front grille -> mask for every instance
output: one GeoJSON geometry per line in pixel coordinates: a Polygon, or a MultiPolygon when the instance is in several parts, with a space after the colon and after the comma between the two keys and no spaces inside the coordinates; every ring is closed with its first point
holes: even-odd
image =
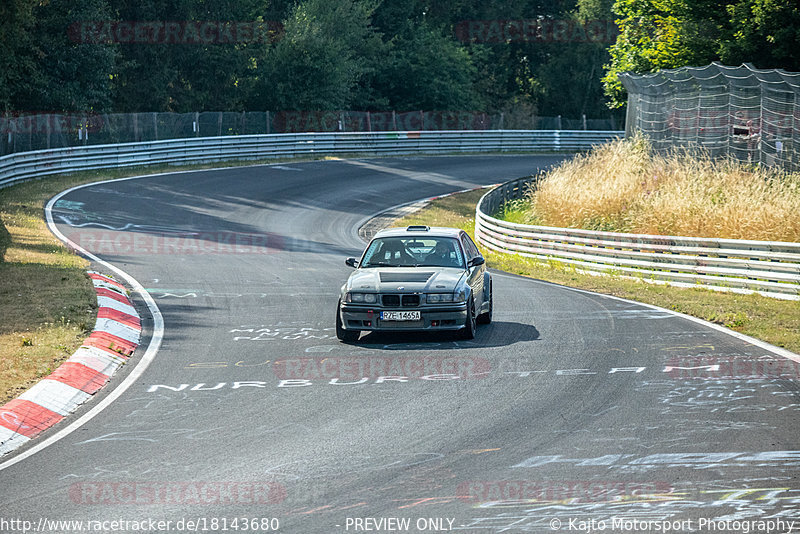
{"type": "Polygon", "coordinates": [[[385,307],[400,307],[402,303],[402,307],[416,307],[420,305],[420,295],[416,294],[399,295],[397,294],[382,295],[382,302],[385,307]]]}
{"type": "Polygon", "coordinates": [[[419,306],[420,302],[420,295],[402,295],[402,307],[414,307],[419,306]]]}
{"type": "Polygon", "coordinates": [[[391,307],[396,307],[400,305],[400,295],[384,295],[382,299],[384,306],[391,307]]]}

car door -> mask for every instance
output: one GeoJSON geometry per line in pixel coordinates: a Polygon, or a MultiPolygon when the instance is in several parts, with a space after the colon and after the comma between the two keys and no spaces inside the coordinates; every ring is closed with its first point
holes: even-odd
{"type": "MultiPolygon", "coordinates": [[[[468,273],[467,278],[475,299],[475,305],[476,313],[480,313],[480,308],[483,302],[483,290],[484,282],[485,264],[468,267],[468,273]]],[[[481,256],[477,248],[470,238],[466,233],[461,233],[460,238],[468,264],[473,259],[481,256]]]]}

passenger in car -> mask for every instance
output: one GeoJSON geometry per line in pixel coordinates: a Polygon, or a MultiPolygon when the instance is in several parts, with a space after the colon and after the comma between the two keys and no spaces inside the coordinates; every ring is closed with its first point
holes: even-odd
{"type": "Polygon", "coordinates": [[[393,265],[403,266],[404,265],[414,265],[416,262],[412,256],[406,251],[404,246],[400,240],[386,240],[380,252],[378,253],[380,258],[384,261],[393,265]]]}

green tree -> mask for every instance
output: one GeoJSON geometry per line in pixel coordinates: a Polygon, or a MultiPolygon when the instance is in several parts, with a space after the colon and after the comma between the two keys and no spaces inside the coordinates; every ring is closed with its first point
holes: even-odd
{"type": "Polygon", "coordinates": [[[614,6],[621,32],[616,43],[610,48],[611,60],[607,68],[604,84],[610,107],[618,107],[624,105],[625,93],[616,75],[625,71],[642,73],[688,65],[702,66],[717,60],[730,65],[752,63],[761,68],[781,68],[795,71],[800,70],[800,4],[795,0],[667,0],[616,0],[614,6]]]}
{"type": "MultiPolygon", "coordinates": [[[[371,73],[372,65],[384,47],[380,37],[370,25],[370,18],[374,9],[373,1],[357,0],[343,0],[335,3],[325,0],[306,0],[292,9],[285,23],[283,37],[257,66],[258,79],[256,89],[249,102],[250,108],[281,110],[339,110],[351,106],[362,107],[366,103],[354,101],[353,95],[363,78],[371,73]]],[[[361,86],[362,95],[368,89],[361,86]]]]}
{"type": "Polygon", "coordinates": [[[464,110],[481,109],[483,104],[474,89],[477,72],[472,57],[466,48],[436,27],[423,23],[407,36],[397,37],[393,42],[393,49],[379,70],[378,85],[393,107],[400,110],[464,110]]]}
{"type": "Polygon", "coordinates": [[[728,36],[720,43],[719,50],[722,61],[728,64],[754,63],[758,68],[781,68],[796,72],[800,70],[800,4],[796,0],[740,0],[727,6],[727,13],[730,18],[730,27],[728,36]]]}
{"type": "Polygon", "coordinates": [[[2,51],[0,55],[0,107],[0,111],[9,111],[15,108],[15,96],[31,91],[31,81],[35,79],[39,73],[36,69],[35,56],[32,51],[33,47],[33,39],[31,33],[34,23],[33,9],[38,0],[3,0],[0,4],[0,47],[2,51]]]}
{"type": "Polygon", "coordinates": [[[686,23],[689,10],[684,0],[616,0],[613,9],[617,16],[620,33],[616,41],[610,48],[611,59],[603,80],[610,107],[622,107],[625,103],[625,91],[617,76],[620,72],[631,71],[641,73],[693,64],[697,56],[687,44],[691,41],[690,26],[686,23]]]}
{"type": "Polygon", "coordinates": [[[17,94],[16,101],[21,108],[37,111],[105,111],[112,106],[111,79],[116,67],[117,49],[116,45],[105,43],[82,43],[73,26],[81,21],[109,20],[112,15],[106,0],[83,0],[77,3],[69,0],[46,0],[38,3],[33,12],[35,23],[31,31],[37,75],[31,79],[26,92],[17,94]]]}
{"type": "Polygon", "coordinates": [[[267,53],[271,43],[251,37],[243,39],[237,37],[231,42],[221,39],[196,39],[184,29],[195,22],[232,23],[262,21],[263,0],[225,0],[214,2],[199,0],[176,0],[169,2],[154,0],[113,0],[119,21],[178,23],[182,29],[177,42],[163,33],[149,42],[133,42],[120,45],[121,54],[119,74],[114,83],[116,108],[120,111],[168,111],[183,112],[209,110],[242,110],[254,76],[253,68],[257,61],[267,53]]]}

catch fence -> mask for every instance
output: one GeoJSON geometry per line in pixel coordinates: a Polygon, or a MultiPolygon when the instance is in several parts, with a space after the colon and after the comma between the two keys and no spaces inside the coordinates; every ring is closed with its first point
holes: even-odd
{"type": "Polygon", "coordinates": [[[647,135],[655,148],[662,151],[675,147],[698,147],[706,150],[713,156],[730,156],[738,160],[782,168],[788,171],[800,171],[800,74],[781,70],[759,70],[748,64],[736,67],[713,63],[704,67],[682,67],[643,75],[630,73],[621,74],[620,79],[628,91],[626,135],[638,130],[647,135]]]}
{"type": "Polygon", "coordinates": [[[146,142],[163,140],[229,136],[316,132],[452,131],[513,130],[616,130],[622,127],[612,117],[604,119],[545,117],[523,112],[489,114],[480,112],[456,111],[363,112],[359,111],[259,111],[252,112],[131,113],[111,114],[6,113],[0,116],[0,155],[22,152],[92,145],[146,142]]]}

